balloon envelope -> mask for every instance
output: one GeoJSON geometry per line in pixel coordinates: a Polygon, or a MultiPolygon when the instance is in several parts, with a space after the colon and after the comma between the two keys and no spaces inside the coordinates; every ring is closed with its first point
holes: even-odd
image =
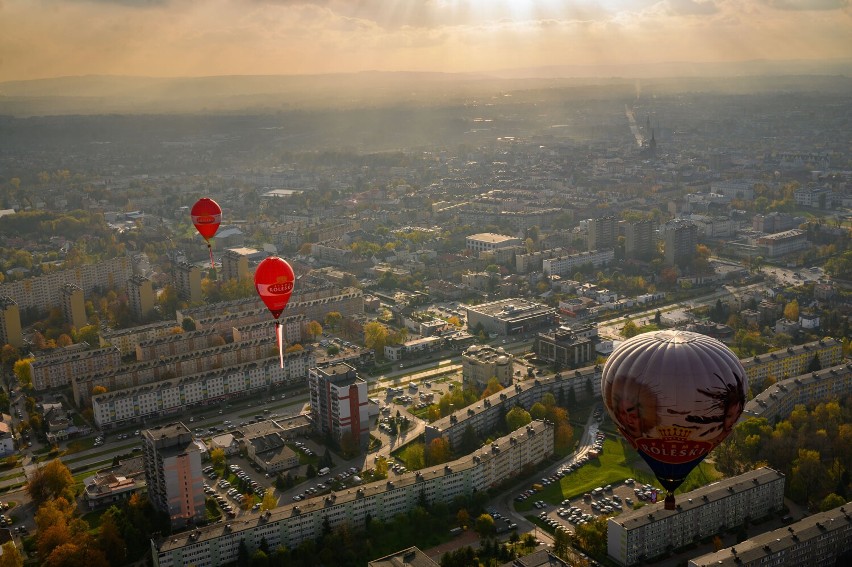
{"type": "Polygon", "coordinates": [[[198,231],[206,241],[216,234],[221,222],[222,211],[220,206],[213,200],[205,197],[198,200],[193,206],[191,210],[191,215],[192,221],[198,231]]]}
{"type": "Polygon", "coordinates": [[[292,267],[283,258],[272,256],[261,261],[256,270],[254,278],[256,290],[267,307],[276,319],[280,316],[289,300],[293,290],[295,277],[292,267]]]}
{"type": "Polygon", "coordinates": [[[679,486],[694,467],[729,434],[744,409],[747,386],[745,371],[736,355],[727,347],[716,339],[697,333],[667,330],[637,335],[618,346],[607,361],[603,369],[601,389],[605,406],[620,431],[650,466],[663,486],[670,492],[679,486]]]}

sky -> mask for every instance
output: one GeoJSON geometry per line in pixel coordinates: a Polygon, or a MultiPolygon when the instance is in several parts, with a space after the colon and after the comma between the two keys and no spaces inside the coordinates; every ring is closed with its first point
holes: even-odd
{"type": "Polygon", "coordinates": [[[158,77],[236,75],[280,75],[390,71],[479,72],[561,65],[645,65],[669,62],[732,62],[754,60],[814,60],[852,57],[852,7],[849,0],[0,0],[0,81],[86,75],[114,75],[158,77]]]}

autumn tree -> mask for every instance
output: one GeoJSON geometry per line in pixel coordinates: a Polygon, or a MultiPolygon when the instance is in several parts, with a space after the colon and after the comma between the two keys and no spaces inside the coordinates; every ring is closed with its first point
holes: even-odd
{"type": "Polygon", "coordinates": [[[98,543],[110,565],[123,565],[127,557],[127,546],[119,530],[118,524],[116,520],[116,513],[117,509],[113,507],[107,510],[101,517],[100,528],[100,532],[98,536],[98,543]]]}
{"type": "Polygon", "coordinates": [[[785,319],[792,321],[798,321],[799,317],[799,306],[797,301],[798,300],[794,299],[785,305],[783,313],[785,319]]]}
{"type": "Polygon", "coordinates": [[[325,325],[331,329],[331,330],[336,331],[341,323],[342,317],[341,313],[336,311],[331,311],[326,314],[324,321],[325,325]]]}
{"type": "Polygon", "coordinates": [[[313,342],[317,337],[322,335],[323,329],[319,322],[312,320],[305,325],[305,330],[306,334],[310,337],[313,342]]]}
{"type": "Polygon", "coordinates": [[[377,322],[370,322],[365,324],[363,328],[365,345],[368,349],[373,349],[378,357],[383,357],[384,347],[387,343],[388,334],[388,330],[386,326],[377,322]]]}
{"type": "Polygon", "coordinates": [[[30,357],[18,360],[14,363],[13,370],[22,388],[29,389],[33,389],[31,368],[30,365],[35,359],[34,357],[30,357]]]}
{"type": "Polygon", "coordinates": [[[576,526],[575,531],[575,538],[578,544],[581,548],[585,549],[588,554],[594,556],[602,556],[606,554],[607,536],[607,517],[599,517],[585,524],[576,526]]]}
{"type": "Polygon", "coordinates": [[[2,554],[0,554],[0,567],[23,567],[23,557],[13,541],[10,540],[3,544],[2,545],[2,554]]]}
{"type": "Polygon", "coordinates": [[[479,398],[484,399],[502,390],[503,388],[502,384],[498,381],[496,377],[493,377],[488,381],[487,386],[479,398]]]}
{"type": "Polygon", "coordinates": [[[261,504],[261,511],[271,510],[275,508],[278,504],[278,500],[275,496],[273,490],[268,490],[264,495],[261,504]]]}
{"type": "Polygon", "coordinates": [[[468,510],[465,508],[460,508],[456,514],[456,518],[458,526],[466,529],[470,524],[470,516],[468,510]]]}
{"type": "Polygon", "coordinates": [[[218,468],[223,466],[225,463],[225,451],[221,447],[217,447],[210,451],[210,458],[213,466],[218,468]]]}
{"type": "Polygon", "coordinates": [[[475,531],[483,538],[489,537],[495,533],[495,523],[493,517],[487,513],[483,513],[475,520],[475,531]]]}
{"type": "Polygon", "coordinates": [[[27,486],[27,491],[35,503],[39,505],[48,500],[62,497],[71,502],[75,501],[73,488],[74,480],[69,468],[59,459],[54,459],[43,467],[36,468],[31,474],[27,486]]]}
{"type": "Polygon", "coordinates": [[[426,460],[428,465],[436,465],[444,463],[450,460],[452,456],[450,446],[448,441],[442,437],[437,437],[431,441],[428,447],[427,458],[426,460]]]}

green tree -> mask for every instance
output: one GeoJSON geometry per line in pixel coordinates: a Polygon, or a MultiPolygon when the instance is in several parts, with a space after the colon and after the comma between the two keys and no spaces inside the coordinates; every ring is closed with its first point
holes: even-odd
{"type": "Polygon", "coordinates": [[[188,332],[195,331],[197,327],[195,321],[190,317],[184,317],[181,323],[181,330],[188,332]]]}
{"type": "Polygon", "coordinates": [[[835,493],[829,493],[821,502],[818,509],[822,512],[826,512],[833,509],[845,505],[845,499],[841,496],[835,493]]]}
{"type": "Polygon", "coordinates": [[[570,536],[567,531],[558,528],[554,533],[553,553],[558,557],[562,559],[568,559],[568,553],[570,548],[571,540],[570,536]]]}
{"type": "Polygon", "coordinates": [[[626,338],[630,338],[639,334],[639,329],[635,323],[631,320],[627,320],[619,333],[626,338]]]}
{"type": "Polygon", "coordinates": [[[516,406],[506,413],[506,423],[508,431],[514,431],[530,423],[532,420],[531,414],[519,406],[516,406]]]}
{"type": "Polygon", "coordinates": [[[545,405],[540,402],[535,402],[530,408],[529,413],[533,420],[541,420],[545,418],[547,414],[547,409],[545,405]]]}

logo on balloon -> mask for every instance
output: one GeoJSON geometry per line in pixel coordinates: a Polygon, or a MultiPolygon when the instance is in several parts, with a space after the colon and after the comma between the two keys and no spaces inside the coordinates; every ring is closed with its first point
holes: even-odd
{"type": "Polygon", "coordinates": [[[291,293],[293,289],[293,282],[292,281],[288,282],[278,283],[270,285],[266,288],[268,293],[277,294],[282,295],[291,293]]]}
{"type": "Polygon", "coordinates": [[[212,216],[198,216],[194,218],[194,224],[210,224],[220,222],[220,219],[212,216]]]}

